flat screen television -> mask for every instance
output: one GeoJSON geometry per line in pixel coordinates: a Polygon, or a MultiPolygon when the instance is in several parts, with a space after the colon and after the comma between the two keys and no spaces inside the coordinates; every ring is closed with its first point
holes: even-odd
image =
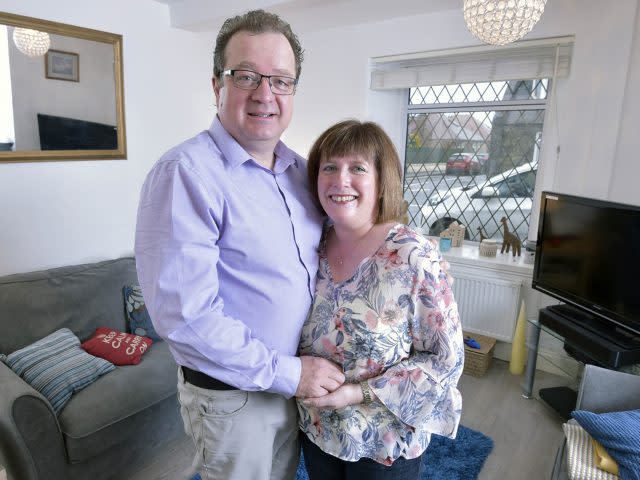
{"type": "Polygon", "coordinates": [[[70,118],[37,113],[40,144],[41,150],[90,150],[117,149],[117,126],[70,118]]]}
{"type": "Polygon", "coordinates": [[[613,329],[619,326],[635,335],[640,335],[640,207],[552,192],[542,192],[532,287],[552,296],[583,311],[605,328],[613,329]]]}

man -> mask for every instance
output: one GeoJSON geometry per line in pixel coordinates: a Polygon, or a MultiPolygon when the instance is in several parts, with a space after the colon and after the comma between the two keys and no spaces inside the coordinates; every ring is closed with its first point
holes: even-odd
{"type": "Polygon", "coordinates": [[[218,113],[209,129],[172,149],[157,162],[144,183],[139,206],[135,250],[139,279],[149,312],[159,334],[166,339],[180,367],[178,389],[185,429],[197,445],[194,466],[205,479],[293,479],[298,458],[297,410],[292,396],[313,397],[333,391],[345,381],[340,368],[322,358],[296,357],[300,331],[311,303],[318,260],[317,252],[322,220],[306,184],[306,163],[279,140],[291,120],[294,95],[301,68],[302,49],[290,26],[274,15],[260,10],[226,20],[218,36],[214,54],[213,86],[218,113]]]}

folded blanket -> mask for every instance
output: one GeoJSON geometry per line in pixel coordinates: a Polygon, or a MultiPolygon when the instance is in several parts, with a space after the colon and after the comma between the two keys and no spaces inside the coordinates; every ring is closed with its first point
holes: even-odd
{"type": "Polygon", "coordinates": [[[618,476],[603,470],[595,466],[595,455],[592,440],[588,433],[573,419],[562,425],[566,436],[567,446],[568,476],[572,480],[619,480],[618,476]]]}

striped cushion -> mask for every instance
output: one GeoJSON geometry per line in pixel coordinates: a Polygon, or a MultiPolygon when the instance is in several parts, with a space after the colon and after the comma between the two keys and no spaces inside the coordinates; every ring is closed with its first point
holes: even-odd
{"type": "Polygon", "coordinates": [[[620,477],[626,480],[640,480],[640,410],[634,410],[602,413],[598,414],[583,410],[576,410],[571,414],[585,430],[596,440],[600,443],[618,464],[620,477]]]}
{"type": "Polygon", "coordinates": [[[562,426],[566,436],[567,450],[568,475],[571,480],[617,480],[619,477],[603,470],[596,468],[595,464],[593,443],[588,433],[579,425],[573,419],[562,426]]]}
{"type": "Polygon", "coordinates": [[[48,399],[57,415],[69,400],[74,392],[79,391],[93,382],[102,375],[114,369],[114,365],[105,360],[91,355],[82,350],[78,337],[67,328],[63,328],[34,343],[12,353],[6,357],[5,363],[19,376],[48,399]]]}

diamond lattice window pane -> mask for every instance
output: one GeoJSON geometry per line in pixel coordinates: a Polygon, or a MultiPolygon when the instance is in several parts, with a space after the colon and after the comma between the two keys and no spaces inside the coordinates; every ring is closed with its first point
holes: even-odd
{"type": "Polygon", "coordinates": [[[425,233],[437,236],[453,219],[467,226],[466,238],[479,241],[480,235],[501,240],[503,232],[502,217],[507,217],[507,227],[523,241],[527,238],[543,128],[544,108],[538,105],[527,108],[517,107],[494,109],[502,102],[525,98],[529,100],[545,99],[549,85],[547,79],[529,81],[489,82],[470,84],[422,87],[410,91],[404,185],[404,196],[409,204],[408,216],[411,225],[422,228],[425,233]],[[477,103],[486,102],[494,108],[447,111],[411,112],[411,105],[424,105],[477,103]]]}

